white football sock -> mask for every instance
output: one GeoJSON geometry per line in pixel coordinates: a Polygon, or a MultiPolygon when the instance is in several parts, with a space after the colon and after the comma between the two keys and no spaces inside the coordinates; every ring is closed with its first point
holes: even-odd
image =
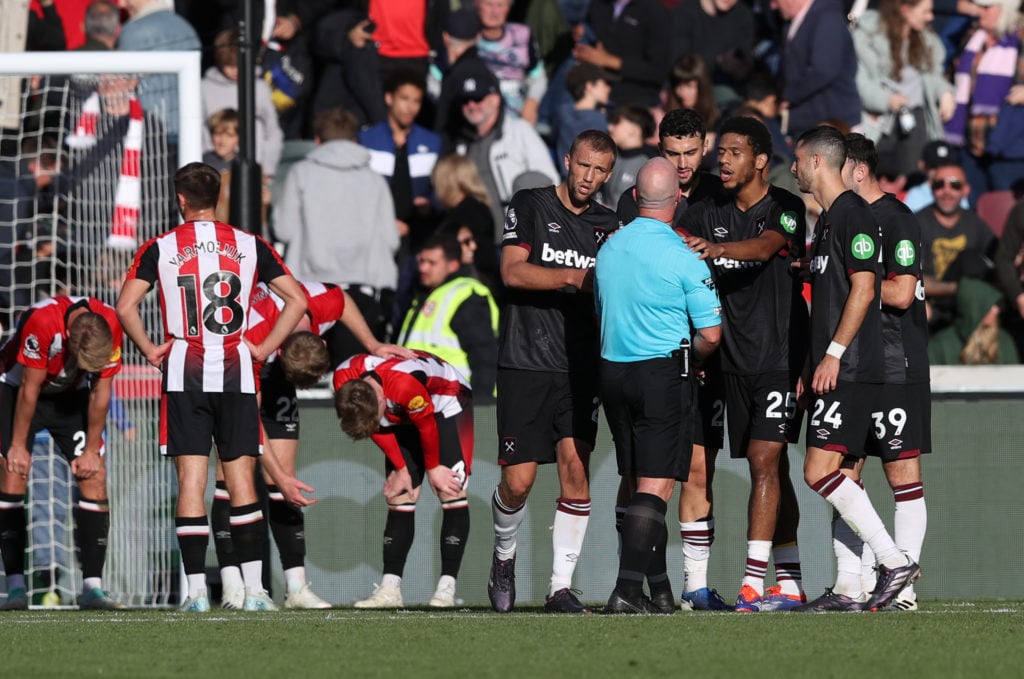
{"type": "Polygon", "coordinates": [[[553,594],[561,589],[571,588],[573,575],[581,552],[589,520],[591,505],[590,499],[574,500],[559,498],[557,504],[552,532],[553,562],[549,594],[553,594]]]}

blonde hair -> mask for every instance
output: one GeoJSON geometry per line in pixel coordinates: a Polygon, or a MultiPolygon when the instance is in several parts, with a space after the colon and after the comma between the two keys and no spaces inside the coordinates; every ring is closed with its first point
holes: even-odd
{"type": "Polygon", "coordinates": [[[471,159],[465,156],[456,154],[450,154],[439,159],[436,164],[432,173],[431,178],[436,194],[442,203],[448,207],[454,207],[458,202],[457,197],[460,192],[485,204],[490,205],[490,199],[476,166],[471,159]]]}
{"type": "Polygon", "coordinates": [[[1001,38],[1015,32],[1021,25],[1020,0],[998,0],[994,3],[1000,7],[1000,16],[996,24],[995,29],[998,37],[1001,38]]]}
{"type": "Polygon", "coordinates": [[[75,357],[78,367],[83,371],[92,373],[101,371],[111,360],[113,353],[113,335],[109,325],[102,316],[94,312],[89,311],[80,314],[73,320],[69,329],[67,349],[68,353],[75,357]]]}

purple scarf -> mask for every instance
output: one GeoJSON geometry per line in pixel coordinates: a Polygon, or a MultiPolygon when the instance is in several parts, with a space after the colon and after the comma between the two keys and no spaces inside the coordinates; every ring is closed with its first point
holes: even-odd
{"type": "Polygon", "coordinates": [[[972,116],[995,116],[1014,82],[1019,48],[1019,39],[1015,32],[1003,37],[994,46],[984,49],[987,33],[979,28],[970,37],[959,59],[954,77],[957,104],[954,116],[945,124],[946,140],[961,147],[965,142],[965,132],[968,120],[972,116]],[[973,68],[977,59],[977,71],[973,68]]]}

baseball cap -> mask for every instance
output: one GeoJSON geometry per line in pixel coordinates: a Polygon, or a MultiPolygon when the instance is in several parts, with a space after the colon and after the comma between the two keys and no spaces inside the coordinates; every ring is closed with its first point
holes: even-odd
{"type": "Polygon", "coordinates": [[[499,93],[499,84],[495,76],[482,61],[475,63],[469,64],[462,76],[461,81],[458,85],[457,92],[457,97],[460,101],[469,100],[480,100],[489,94],[499,93]]]}
{"type": "Polygon", "coordinates": [[[932,141],[925,145],[922,151],[922,161],[924,162],[926,169],[932,169],[956,161],[956,152],[954,147],[945,141],[940,140],[932,141]]]}
{"type": "Polygon", "coordinates": [[[450,37],[462,40],[474,40],[483,28],[476,10],[462,9],[449,14],[445,23],[445,30],[450,37]]]}
{"type": "Polygon", "coordinates": [[[618,81],[618,76],[596,65],[585,62],[581,62],[571,68],[567,74],[566,79],[567,88],[571,91],[586,83],[598,80],[602,80],[610,84],[618,81]]]}

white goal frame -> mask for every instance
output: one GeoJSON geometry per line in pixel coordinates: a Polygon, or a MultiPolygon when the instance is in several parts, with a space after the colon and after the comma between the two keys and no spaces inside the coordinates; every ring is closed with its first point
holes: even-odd
{"type": "MultiPolygon", "coordinates": [[[[129,443],[114,432],[113,422],[108,418],[106,441],[108,465],[108,491],[111,507],[111,525],[103,584],[116,600],[131,606],[173,606],[172,591],[180,576],[179,557],[173,522],[174,511],[173,500],[167,493],[168,484],[172,484],[176,498],[176,484],[170,462],[160,458],[157,441],[151,432],[157,431],[156,422],[138,422],[139,439],[129,443]]],[[[176,76],[178,99],[178,166],[201,160],[203,126],[200,89],[201,71],[200,52],[80,52],[40,52],[0,53],[0,77],[62,76],[114,74],[148,75],[164,74],[176,76]]],[[[134,374],[121,373],[114,381],[125,380],[125,388],[149,403],[153,377],[145,375],[145,368],[136,367],[134,374]]],[[[68,524],[68,535],[71,540],[71,585],[61,587],[62,603],[72,603],[80,585],[80,573],[73,547],[73,532],[68,524]]],[[[147,418],[152,418],[158,407],[139,407],[135,415],[145,412],[147,418]]],[[[31,554],[26,585],[33,587],[31,554]]],[[[28,551],[33,549],[30,531],[28,551]]]]}

